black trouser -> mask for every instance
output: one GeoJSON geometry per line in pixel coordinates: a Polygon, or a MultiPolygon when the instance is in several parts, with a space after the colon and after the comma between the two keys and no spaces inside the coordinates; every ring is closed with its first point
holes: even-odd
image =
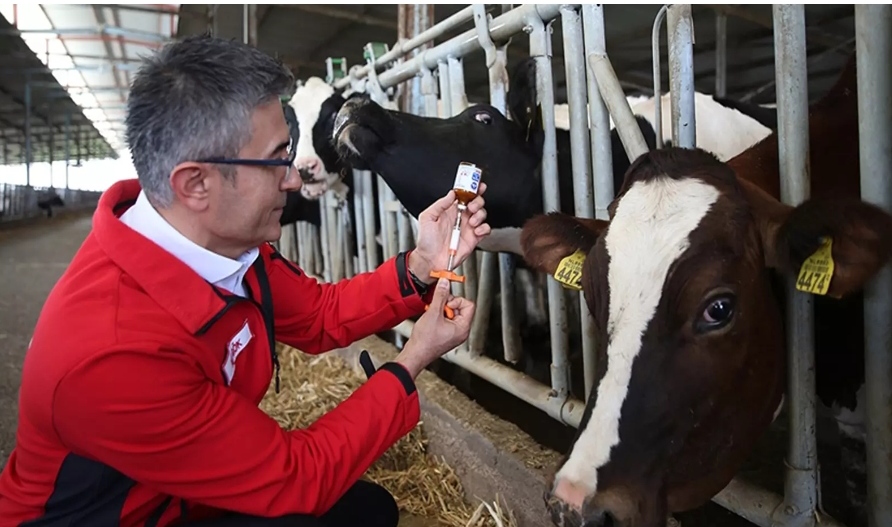
{"type": "Polygon", "coordinates": [[[359,479],[329,511],[320,517],[297,514],[274,518],[267,518],[234,513],[216,519],[187,523],[182,527],[360,527],[397,527],[399,520],[399,513],[395,499],[387,490],[376,484],[359,479]]]}

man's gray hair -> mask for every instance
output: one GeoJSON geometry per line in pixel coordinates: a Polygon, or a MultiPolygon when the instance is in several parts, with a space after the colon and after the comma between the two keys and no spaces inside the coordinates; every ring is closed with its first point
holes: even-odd
{"type": "Polygon", "coordinates": [[[155,206],[166,207],[170,205],[173,195],[168,176],[179,163],[213,157],[235,157],[251,136],[251,116],[255,108],[273,98],[291,94],[294,90],[294,76],[281,62],[249,45],[233,40],[197,35],[167,45],[152,57],[146,59],[133,80],[127,105],[126,138],[140,183],[147,196],[155,206]]]}

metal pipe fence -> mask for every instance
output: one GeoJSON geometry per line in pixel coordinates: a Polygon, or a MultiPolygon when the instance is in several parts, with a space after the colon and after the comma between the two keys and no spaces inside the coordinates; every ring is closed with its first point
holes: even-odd
{"type": "MultiPolygon", "coordinates": [[[[588,218],[608,219],[607,207],[614,197],[609,121],[611,116],[626,152],[632,160],[648,150],[606,51],[604,10],[601,4],[524,4],[495,15],[486,13],[483,5],[473,5],[388,50],[367,53],[365,66],[354,66],[346,76],[333,82],[335,87],[368,93],[376,103],[394,110],[394,91],[417,78],[420,87],[410,108],[423,115],[445,117],[456,115],[469,106],[464,84],[464,57],[481,51],[486,55],[491,104],[506,115],[507,49],[511,36],[529,34],[529,53],[536,65],[536,90],[545,132],[541,170],[544,211],[561,211],[558,176],[553,67],[565,68],[568,106],[589,111],[569,111],[574,205],[569,213],[588,218]],[[552,23],[560,17],[565,63],[555,67],[552,57],[552,23]],[[474,28],[407,58],[405,54],[470,21],[474,28]]],[[[510,393],[562,423],[577,427],[595,380],[595,336],[590,315],[580,292],[575,298],[551,276],[546,280],[551,360],[548,384],[541,383],[511,366],[530,353],[519,338],[512,256],[482,252],[466,261],[459,271],[467,279],[454,290],[479,304],[469,341],[442,358],[510,393]],[[570,325],[568,297],[579,304],[585,397],[577,397],[571,392],[568,329],[570,325]],[[485,348],[496,294],[500,296],[502,358],[485,348]]],[[[816,436],[812,299],[788,283],[788,393],[790,435],[784,492],[781,496],[736,478],[712,500],[760,526],[813,525],[820,506],[816,436]]],[[[357,169],[353,174],[353,224],[347,207],[322,199],[322,226],[316,235],[309,226],[296,227],[295,259],[311,273],[329,281],[372,270],[399,251],[411,248],[415,238],[411,220],[381,176],[357,169]]],[[[892,119],[889,79],[884,71],[892,50],[888,27],[890,12],[887,6],[857,6],[858,73],[863,196],[888,210],[892,209],[892,153],[889,124],[892,119]]],[[[892,407],[892,335],[888,322],[892,317],[892,270],[886,268],[871,285],[865,301],[867,349],[868,479],[871,525],[892,525],[892,478],[889,457],[892,442],[888,408],[892,407]]],[[[797,204],[808,198],[808,111],[804,6],[774,5],[774,28],[782,202],[797,204]]],[[[665,17],[668,46],[672,141],[676,146],[696,147],[694,100],[693,21],[690,5],[669,5],[660,10],[653,27],[655,97],[660,101],[659,28],[665,17]]],[[[720,23],[718,90],[725,91],[725,18],[720,23]]],[[[409,320],[393,328],[399,337],[409,338],[414,324],[409,320]]],[[[663,142],[659,101],[656,110],[658,146],[663,142]]],[[[820,525],[841,526],[837,520],[821,513],[820,525]]]]}
{"type": "Polygon", "coordinates": [[[50,205],[54,211],[65,212],[88,210],[97,206],[101,192],[64,188],[39,187],[0,183],[0,223],[37,217],[47,215],[47,209],[41,208],[40,203],[48,202],[54,195],[59,197],[65,205],[50,205]]]}

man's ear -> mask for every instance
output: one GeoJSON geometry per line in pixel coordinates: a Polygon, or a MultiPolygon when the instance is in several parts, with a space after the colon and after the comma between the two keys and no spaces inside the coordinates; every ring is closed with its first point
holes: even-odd
{"type": "Polygon", "coordinates": [[[800,289],[839,298],[861,289],[892,257],[892,215],[875,206],[856,199],[835,199],[811,199],[794,208],[784,206],[783,212],[763,217],[761,230],[767,265],[794,274],[800,289]]]}
{"type": "Polygon", "coordinates": [[[208,177],[208,165],[200,163],[186,162],[175,166],[169,177],[173,192],[179,202],[194,210],[202,210],[207,207],[207,201],[211,183],[208,177]]]}
{"type": "Polygon", "coordinates": [[[606,221],[574,217],[559,211],[535,216],[526,222],[521,233],[521,245],[525,261],[532,267],[541,272],[554,275],[563,259],[579,250],[586,256],[610,223],[606,221]]]}

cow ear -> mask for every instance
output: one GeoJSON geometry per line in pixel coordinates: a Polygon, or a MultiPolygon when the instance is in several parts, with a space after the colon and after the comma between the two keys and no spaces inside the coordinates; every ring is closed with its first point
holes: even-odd
{"type": "Polygon", "coordinates": [[[795,208],[784,206],[782,213],[770,215],[763,222],[762,232],[767,264],[785,272],[794,273],[797,290],[839,298],[859,290],[892,258],[892,216],[878,207],[856,199],[809,199],[795,208]]]}
{"type": "Polygon", "coordinates": [[[609,224],[607,221],[574,217],[560,212],[554,212],[546,215],[537,215],[526,222],[521,233],[521,244],[524,260],[532,267],[541,272],[554,276],[562,262],[568,257],[579,251],[582,255],[575,264],[579,266],[609,224]]]}

